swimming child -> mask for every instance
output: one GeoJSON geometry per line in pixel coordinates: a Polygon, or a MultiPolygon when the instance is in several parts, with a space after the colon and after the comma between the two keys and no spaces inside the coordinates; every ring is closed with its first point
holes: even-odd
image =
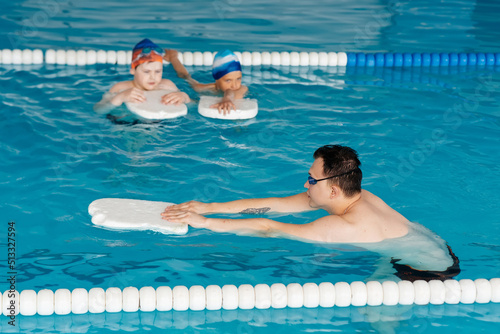
{"type": "Polygon", "coordinates": [[[196,92],[210,91],[217,93],[221,91],[224,95],[221,102],[210,106],[212,108],[217,108],[219,112],[225,114],[229,113],[231,109],[236,110],[235,104],[235,100],[243,98],[248,91],[248,87],[241,84],[242,75],[240,62],[235,54],[229,50],[219,51],[214,57],[212,69],[212,75],[216,82],[208,84],[203,84],[193,79],[186,69],[181,63],[178,58],[178,52],[175,50],[166,50],[164,59],[171,63],[179,77],[187,80],[196,92]]]}
{"type": "Polygon", "coordinates": [[[184,103],[188,103],[190,99],[186,93],[180,91],[172,81],[167,79],[162,79],[163,69],[163,60],[164,50],[159,47],[149,39],[144,39],[134,46],[133,51],[130,73],[134,76],[133,80],[116,83],[103,97],[94,107],[95,112],[105,113],[121,105],[125,102],[141,103],[146,101],[143,91],[162,90],[173,91],[163,96],[161,102],[166,105],[170,104],[177,105],[184,103]]]}

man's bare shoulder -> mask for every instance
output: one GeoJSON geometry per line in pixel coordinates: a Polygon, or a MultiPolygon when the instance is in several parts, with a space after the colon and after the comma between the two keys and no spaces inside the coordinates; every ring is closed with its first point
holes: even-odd
{"type": "Polygon", "coordinates": [[[382,199],[366,190],[362,190],[362,194],[361,201],[348,212],[344,217],[348,221],[352,223],[359,230],[358,237],[360,242],[373,242],[380,241],[385,239],[399,237],[405,235],[408,231],[407,225],[408,221],[405,217],[385,203],[382,199]]]}
{"type": "Polygon", "coordinates": [[[329,215],[324,217],[320,218],[309,224],[311,233],[313,233],[315,240],[330,243],[367,243],[380,242],[384,240],[406,235],[408,231],[406,223],[400,222],[391,222],[386,224],[368,220],[353,220],[352,217],[346,217],[334,215],[329,215]]]}
{"type": "Polygon", "coordinates": [[[328,243],[349,243],[357,241],[358,226],[345,220],[341,216],[333,215],[327,215],[316,220],[308,224],[307,232],[311,233],[310,237],[315,240],[328,243]]]}
{"type": "Polygon", "coordinates": [[[383,203],[382,199],[369,191],[364,189],[362,189],[361,192],[362,196],[367,200],[373,200],[382,201],[383,203]]]}

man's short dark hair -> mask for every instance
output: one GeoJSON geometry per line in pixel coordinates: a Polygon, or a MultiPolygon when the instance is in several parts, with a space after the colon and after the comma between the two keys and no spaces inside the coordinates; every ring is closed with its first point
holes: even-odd
{"type": "Polygon", "coordinates": [[[360,192],[361,190],[362,171],[359,167],[361,163],[358,158],[358,155],[356,151],[346,146],[336,145],[325,145],[316,150],[313,155],[314,159],[322,158],[324,163],[323,167],[323,171],[326,177],[347,173],[345,174],[326,181],[332,184],[338,185],[347,197],[350,197],[360,192]]]}

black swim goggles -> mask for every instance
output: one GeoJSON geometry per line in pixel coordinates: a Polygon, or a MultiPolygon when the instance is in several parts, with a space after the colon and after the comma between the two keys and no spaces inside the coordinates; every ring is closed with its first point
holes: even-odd
{"type": "Polygon", "coordinates": [[[356,168],[344,173],[343,173],[329,177],[317,180],[310,176],[308,176],[308,181],[310,185],[314,185],[318,182],[321,181],[338,177],[345,175],[346,175],[359,169],[357,166],[356,168]]]}

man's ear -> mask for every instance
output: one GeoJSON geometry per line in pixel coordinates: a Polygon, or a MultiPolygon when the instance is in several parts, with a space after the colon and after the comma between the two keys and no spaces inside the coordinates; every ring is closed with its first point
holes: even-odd
{"type": "Polygon", "coordinates": [[[136,68],[131,68],[130,70],[130,74],[133,75],[135,75],[136,70],[134,69],[136,68]]]}
{"type": "Polygon", "coordinates": [[[337,196],[340,192],[340,190],[338,186],[334,185],[332,185],[330,189],[330,198],[332,199],[337,196]]]}

